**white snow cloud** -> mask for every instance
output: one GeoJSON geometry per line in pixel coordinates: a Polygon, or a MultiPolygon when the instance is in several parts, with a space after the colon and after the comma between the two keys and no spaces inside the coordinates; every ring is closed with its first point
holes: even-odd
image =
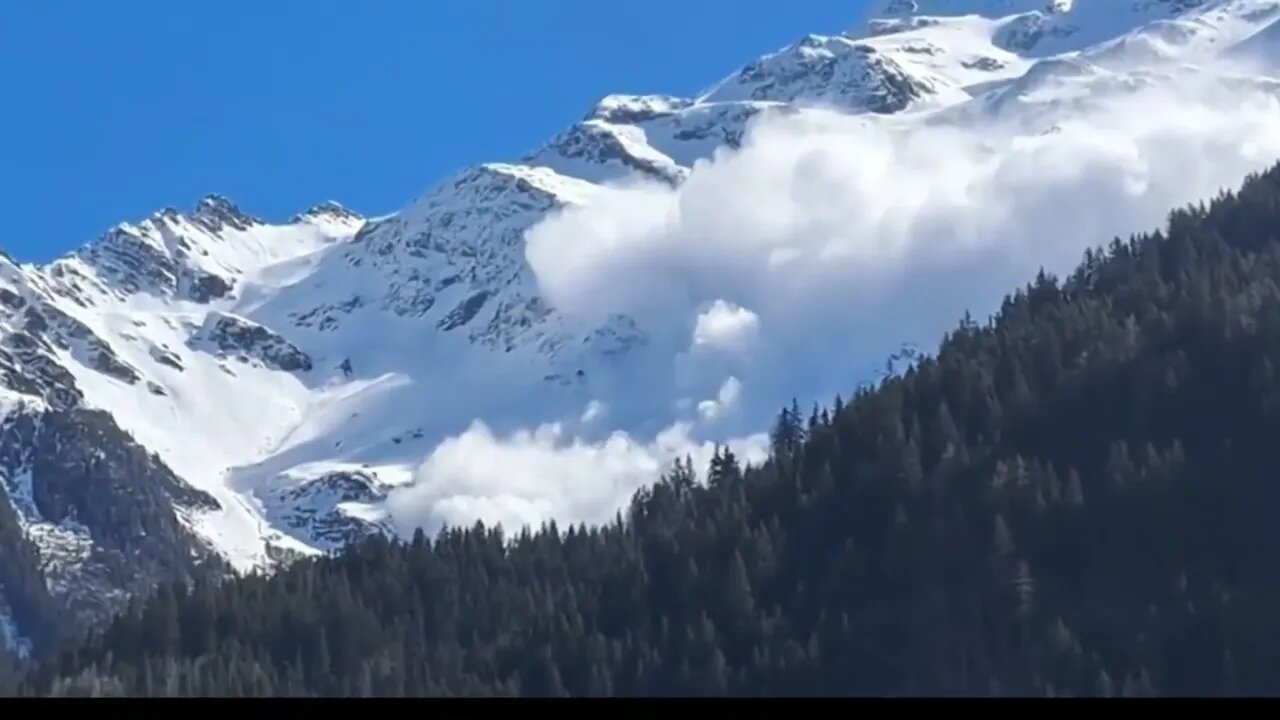
{"type": "Polygon", "coordinates": [[[705,349],[738,352],[745,351],[759,333],[759,318],[755,313],[745,308],[717,299],[708,309],[697,316],[693,332],[693,345],[695,349],[705,349]]]}
{"type": "Polygon", "coordinates": [[[607,411],[607,408],[601,401],[592,399],[588,404],[580,417],[580,422],[584,424],[590,424],[602,418],[607,411]]]}
{"type": "Polygon", "coordinates": [[[702,401],[698,406],[699,415],[706,421],[714,421],[722,417],[733,409],[737,403],[742,393],[742,386],[736,377],[729,376],[721,387],[715,399],[702,401]]]}
{"type": "MultiPolygon", "coordinates": [[[[1042,106],[1016,101],[1004,119],[918,121],[811,110],[794,115],[766,114],[750,129],[739,151],[725,150],[701,163],[678,189],[648,184],[608,188],[592,204],[569,207],[528,232],[527,258],[549,302],[569,314],[589,320],[626,312],[656,337],[649,363],[674,366],[670,381],[681,396],[707,396],[728,372],[751,390],[748,414],[760,422],[793,396],[826,399],[867,379],[905,341],[930,349],[969,309],[979,320],[995,310],[1005,293],[1030,280],[1041,267],[1062,275],[1073,269],[1087,247],[1160,226],[1170,209],[1238,185],[1246,173],[1264,168],[1280,157],[1280,108],[1271,85],[1223,81],[1224,72],[1206,70],[1144,87],[1103,76],[1086,92],[1071,78],[1073,98],[1042,106]],[[749,341],[752,351],[735,365],[698,348],[739,348],[749,341]]],[[[1036,97],[1052,97],[1052,85],[1036,97]]]]}
{"type": "Polygon", "coordinates": [[[1160,226],[1170,209],[1237,186],[1248,172],[1264,169],[1280,158],[1280,103],[1257,82],[1223,82],[1220,73],[1204,71],[1170,82],[1060,103],[1061,114],[1048,107],[1016,107],[1018,119],[924,123],[812,110],[795,116],[766,116],[749,131],[739,151],[724,151],[697,166],[679,189],[642,185],[605,189],[592,204],[570,208],[530,230],[526,255],[547,300],[570,316],[591,320],[627,312],[653,337],[637,376],[628,375],[607,398],[611,422],[642,402],[688,414],[650,442],[619,432],[601,441],[568,436],[557,424],[498,438],[481,423],[438,447],[424,463],[416,486],[397,494],[391,505],[402,527],[470,522],[478,518],[511,526],[554,518],[567,522],[607,520],[642,485],[654,480],[672,456],[690,451],[702,468],[716,438],[754,437],[743,444],[763,452],[762,429],[789,398],[826,400],[870,378],[904,341],[929,349],[968,309],[979,319],[996,310],[1005,293],[1030,280],[1041,267],[1060,274],[1072,271],[1086,248],[1160,226]],[[700,353],[697,349],[749,347],[751,353],[700,353]]]}
{"type": "MultiPolygon", "coordinates": [[[[526,525],[535,528],[551,518],[562,524],[606,522],[631,499],[637,489],[658,479],[675,457],[691,456],[697,468],[705,467],[715,449],[712,444],[694,442],[686,424],[673,424],[649,442],[641,442],[619,431],[600,443],[591,443],[569,435],[560,424],[548,424],[500,438],[483,423],[477,420],[467,431],[440,444],[420,468],[415,484],[392,494],[387,504],[402,533],[409,534],[419,526],[432,533],[443,525],[468,525],[478,519],[514,532],[526,525]]],[[[743,459],[757,462],[764,458],[765,436],[754,436],[727,443],[743,459]]]]}

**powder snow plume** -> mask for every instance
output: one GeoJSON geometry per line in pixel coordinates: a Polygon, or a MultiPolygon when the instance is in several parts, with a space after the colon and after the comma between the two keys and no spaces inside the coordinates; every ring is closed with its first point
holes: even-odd
{"type": "Polygon", "coordinates": [[[590,203],[566,208],[529,230],[526,255],[546,299],[561,312],[590,321],[621,312],[636,318],[656,341],[647,349],[642,385],[600,401],[614,412],[661,396],[681,430],[645,441],[621,431],[595,441],[546,427],[497,438],[480,424],[439,446],[425,462],[417,485],[393,507],[401,526],[481,519],[509,524],[606,520],[639,487],[654,480],[669,458],[694,450],[704,459],[708,442],[757,437],[756,456],[764,451],[760,434],[789,398],[823,402],[873,376],[889,354],[908,341],[928,349],[968,311],[979,319],[995,311],[1004,295],[1044,270],[1069,273],[1087,248],[1106,244],[1113,237],[1158,228],[1170,209],[1213,195],[1280,158],[1280,106],[1270,84],[1241,80],[1240,67],[1221,67],[1178,72],[1154,82],[1091,97],[1087,108],[1058,113],[950,121],[904,121],[816,108],[760,116],[736,151],[725,149],[698,164],[678,188],[656,183],[615,183],[590,203]]]}

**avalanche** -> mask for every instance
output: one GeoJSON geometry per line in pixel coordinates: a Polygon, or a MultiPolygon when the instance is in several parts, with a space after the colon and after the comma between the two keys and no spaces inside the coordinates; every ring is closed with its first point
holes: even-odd
{"type": "MultiPolygon", "coordinates": [[[[1266,57],[1280,4],[1262,0],[885,0],[867,24],[844,34],[808,37],[757,60],[693,98],[610,95],[582,120],[516,163],[480,165],[446,180],[395,215],[370,220],[329,202],[277,224],[252,217],[223,197],[209,196],[188,213],[167,208],[135,224],[123,223],[86,247],[45,267],[0,260],[0,380],[24,402],[99,408],[191,486],[215,499],[216,507],[181,508],[182,520],[238,571],[270,567],[281,557],[326,551],[364,533],[404,530],[443,519],[440,508],[520,507],[501,516],[529,521],[590,506],[588,521],[606,516],[671,455],[730,440],[749,457],[759,457],[769,413],[796,393],[822,401],[914,356],[911,343],[928,344],[963,311],[908,306],[920,293],[849,294],[821,273],[810,287],[787,274],[807,253],[875,288],[879,247],[861,267],[839,260],[847,219],[799,200],[784,218],[741,230],[761,243],[758,266],[737,251],[711,252],[723,224],[697,225],[700,201],[718,217],[746,198],[717,194],[726,167],[759,171],[750,160],[763,152],[753,130],[792,118],[827,128],[824,113],[839,112],[841,133],[866,131],[915,140],[940,127],[995,149],[963,157],[968,173],[994,155],[1008,159],[1113,98],[1247,55],[1266,57]],[[560,453],[576,464],[570,477],[590,482],[583,461],[617,469],[585,504],[565,499],[580,487],[548,480],[557,497],[538,498],[538,483],[521,474],[519,491],[500,486],[503,474],[486,465],[483,488],[470,488],[461,453],[468,448],[541,468],[531,453],[560,453]],[[810,297],[829,291],[834,299],[867,303],[843,316],[810,297]],[[827,242],[819,251],[787,245],[800,230],[827,242]],[[765,276],[784,279],[769,300],[757,290],[765,276]],[[858,335],[856,348],[818,337],[858,335]],[[929,324],[896,318],[928,310],[929,324]],[[798,342],[813,347],[813,358],[795,358],[798,342]],[[819,325],[790,313],[818,311],[819,325]]],[[[965,207],[964,187],[928,182],[929,157],[917,157],[928,196],[868,194],[853,223],[886,236],[901,231],[907,258],[950,251],[919,243],[941,201],[965,207]]],[[[757,190],[765,207],[779,188],[829,190],[828,168],[807,155],[757,190]]],[[[1228,164],[1149,197],[1141,209],[1194,198],[1238,167],[1228,164]]],[[[20,480],[12,468],[3,486],[30,529],[49,525],[20,494],[20,480]]],[[[1099,232],[1145,230],[1146,215],[1100,218],[1099,232]]],[[[1266,68],[1231,75],[1252,90],[1273,92],[1266,68]]],[[[991,302],[956,291],[933,302],[991,302]]],[[[1006,269],[1016,283],[1031,259],[1006,269]]],[[[1256,147],[1259,166],[1273,148],[1264,141],[1256,147]]],[[[972,171],[975,197],[984,174],[972,171]]]]}

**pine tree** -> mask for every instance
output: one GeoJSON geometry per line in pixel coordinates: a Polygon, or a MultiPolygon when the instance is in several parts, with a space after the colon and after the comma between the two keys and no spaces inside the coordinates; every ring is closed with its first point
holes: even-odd
{"type": "MultiPolygon", "coordinates": [[[[908,372],[802,418],[794,401],[781,415],[772,458],[745,467],[724,447],[701,469],[686,456],[604,525],[530,528],[508,536],[478,523],[400,542],[371,537],[331,556],[302,559],[267,576],[163,587],[81,641],[48,651],[16,688],[25,694],[530,696],[740,694],[1130,696],[1280,693],[1272,644],[1280,592],[1270,560],[1280,543],[1274,475],[1279,458],[1268,430],[1280,419],[1280,393],[1263,370],[1280,338],[1280,171],[1280,166],[1235,193],[1178,214],[1168,232],[1137,236],[1099,252],[1062,285],[1047,274],[1007,297],[999,313],[980,328],[967,322],[908,372]]],[[[0,502],[0,584],[24,630],[41,609],[40,574],[0,502]]]]}
{"type": "Polygon", "coordinates": [[[723,589],[727,616],[733,622],[739,624],[747,622],[754,613],[754,605],[753,594],[743,558],[738,551],[734,550],[730,559],[723,589]]]}

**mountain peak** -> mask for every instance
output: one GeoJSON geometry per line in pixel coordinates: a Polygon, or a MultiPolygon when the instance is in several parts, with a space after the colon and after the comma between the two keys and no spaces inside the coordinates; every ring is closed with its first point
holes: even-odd
{"type": "Polygon", "coordinates": [[[329,200],[313,206],[291,218],[290,222],[294,224],[317,219],[329,218],[343,220],[363,220],[362,216],[335,201],[329,200]]]}
{"type": "Polygon", "coordinates": [[[207,194],[198,201],[192,218],[214,232],[228,226],[240,230],[245,230],[254,225],[262,224],[262,221],[244,213],[229,199],[219,194],[207,194]]]}
{"type": "Polygon", "coordinates": [[[606,122],[632,124],[670,115],[691,105],[692,101],[688,99],[666,95],[641,95],[611,94],[601,99],[585,120],[601,120],[606,122]]]}
{"type": "MultiPolygon", "coordinates": [[[[609,94],[583,119],[519,161],[476,165],[444,179],[396,213],[367,221],[336,202],[321,202],[280,225],[252,218],[224,195],[206,194],[191,211],[166,208],[135,224],[123,223],[84,249],[47,267],[0,264],[0,412],[11,395],[55,408],[99,407],[177,476],[217,502],[188,512],[194,532],[238,570],[271,567],[289,555],[318,553],[365,529],[391,532],[387,487],[413,482],[411,469],[476,417],[510,429],[561,417],[591,399],[610,407],[611,430],[655,427],[686,392],[659,375],[633,398],[634,369],[669,365],[665,337],[687,339],[686,317],[624,315],[627,305],[561,313],[544,273],[595,272],[597,266],[553,267],[572,243],[612,242],[592,253],[622,253],[602,266],[604,273],[627,272],[638,258],[637,281],[653,270],[642,257],[652,227],[674,221],[694,232],[704,209],[686,217],[683,200],[714,196],[646,197],[641,210],[671,213],[622,232],[586,213],[530,244],[528,230],[568,207],[615,202],[612,183],[659,179],[678,185],[723,148],[740,148],[753,118],[823,107],[856,113],[897,114],[884,127],[923,123],[963,127],[986,114],[1017,134],[1070,119],[1082,95],[1112,87],[1084,82],[1104,73],[1124,79],[1153,67],[1140,52],[1143,38],[1181,59],[1180,33],[1216,53],[1273,34],[1258,32],[1280,17],[1275,0],[875,0],[868,29],[835,36],[810,34],[753,61],[694,97],[609,94]],[[405,389],[426,401],[405,403],[405,389]]],[[[0,507],[25,468],[5,465],[32,445],[30,437],[0,437],[0,507]]],[[[919,355],[906,346],[866,372],[872,379],[902,373],[919,355]]],[[[67,543],[38,527],[27,535],[41,553],[59,553],[67,543]]],[[[677,293],[687,277],[683,259],[668,274],[677,293]]],[[[697,262],[703,249],[681,248],[678,256],[697,262]]],[[[0,588],[0,623],[12,590],[0,588]]]]}
{"type": "MultiPolygon", "coordinates": [[[[880,0],[873,8],[871,17],[920,16],[946,16],[975,15],[991,17],[1000,17],[1028,12],[1040,11],[1050,13],[1066,12],[1079,4],[1078,0],[880,0]]],[[[1106,0],[1109,5],[1119,4],[1114,0],[1106,0]]]]}
{"type": "Polygon", "coordinates": [[[238,213],[239,209],[230,199],[222,195],[214,193],[210,193],[203,196],[196,204],[196,212],[231,212],[238,213]]]}
{"type": "Polygon", "coordinates": [[[881,0],[871,7],[865,33],[875,38],[910,31],[929,32],[934,27],[947,34],[961,30],[976,38],[986,38],[1003,50],[1028,58],[1044,58],[1085,49],[1119,38],[1153,23],[1188,17],[1216,6],[1222,14],[1247,16],[1267,4],[1267,0],[1233,0],[1211,4],[1209,0],[881,0]]]}
{"type": "Polygon", "coordinates": [[[829,103],[850,111],[897,112],[935,91],[933,84],[925,78],[914,75],[895,59],[881,54],[873,46],[842,36],[823,36],[810,34],[784,49],[760,58],[725,80],[699,100],[703,102],[732,102],[755,101],[791,103],[829,103]]]}

